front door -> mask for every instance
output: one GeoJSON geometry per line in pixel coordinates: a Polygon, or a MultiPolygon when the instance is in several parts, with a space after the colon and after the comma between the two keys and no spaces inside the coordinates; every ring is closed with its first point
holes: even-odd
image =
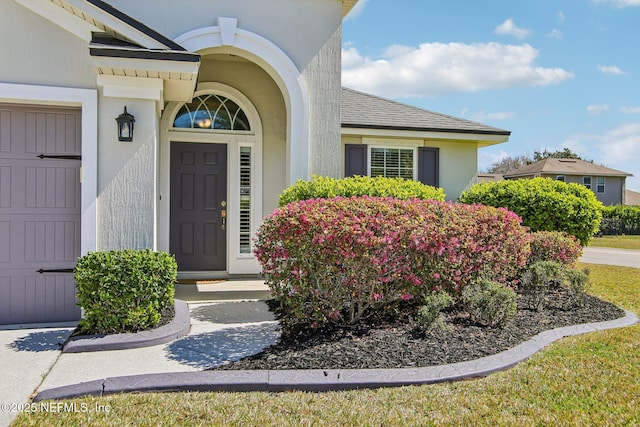
{"type": "Polygon", "coordinates": [[[170,159],[171,165],[170,188],[171,195],[170,210],[170,251],[175,255],[180,271],[223,271],[227,270],[226,257],[227,161],[227,144],[194,143],[172,142],[170,159]]]}

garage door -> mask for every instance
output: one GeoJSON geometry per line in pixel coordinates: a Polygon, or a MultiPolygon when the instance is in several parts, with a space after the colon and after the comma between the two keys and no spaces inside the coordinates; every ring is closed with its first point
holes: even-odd
{"type": "Polygon", "coordinates": [[[76,302],[72,270],[80,253],[80,184],[81,120],[79,109],[54,108],[0,104],[0,324],[64,321],[78,319],[81,314],[76,302]]]}

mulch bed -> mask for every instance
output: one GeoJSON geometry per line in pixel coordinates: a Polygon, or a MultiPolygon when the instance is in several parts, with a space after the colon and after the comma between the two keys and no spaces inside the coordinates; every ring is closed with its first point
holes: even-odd
{"type": "MultiPolygon", "coordinates": [[[[423,367],[467,361],[495,354],[513,347],[546,330],[564,326],[617,319],[624,316],[624,312],[614,305],[587,294],[582,307],[575,307],[567,295],[559,291],[548,297],[545,309],[540,312],[520,307],[515,316],[502,328],[483,327],[470,322],[466,314],[454,309],[443,312],[443,322],[425,331],[418,330],[409,316],[400,316],[395,319],[375,319],[355,327],[330,327],[311,335],[282,337],[279,343],[266,349],[260,353],[214,369],[232,370],[257,369],[350,369],[423,367]]],[[[527,306],[526,301],[520,297],[519,306],[527,306]]]]}

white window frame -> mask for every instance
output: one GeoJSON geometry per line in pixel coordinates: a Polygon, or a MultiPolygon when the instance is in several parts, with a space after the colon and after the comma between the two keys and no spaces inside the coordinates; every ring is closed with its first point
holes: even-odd
{"type": "Polygon", "coordinates": [[[413,174],[411,179],[417,182],[418,176],[418,146],[407,146],[403,144],[387,144],[383,145],[371,144],[367,144],[367,175],[371,176],[371,149],[398,150],[411,150],[413,157],[413,174]]]}
{"type": "Polygon", "coordinates": [[[557,175],[556,178],[557,181],[565,182],[566,184],[566,176],[564,175],[557,175]]]}
{"type": "Polygon", "coordinates": [[[587,188],[591,190],[592,188],[592,182],[593,180],[591,176],[584,176],[583,179],[583,185],[587,188]],[[588,178],[589,182],[587,183],[586,181],[588,178]]]}
{"type": "Polygon", "coordinates": [[[602,176],[598,176],[597,178],[596,176],[596,193],[601,194],[605,194],[606,192],[606,177],[602,176]],[[602,179],[602,184],[599,183],[600,179],[602,179]],[[600,191],[600,186],[602,186],[602,191],[600,191]]]}

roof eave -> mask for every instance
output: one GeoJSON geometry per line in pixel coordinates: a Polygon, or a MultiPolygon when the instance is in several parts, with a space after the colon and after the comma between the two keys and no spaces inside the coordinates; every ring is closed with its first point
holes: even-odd
{"type": "Polygon", "coordinates": [[[486,135],[506,136],[507,137],[511,135],[511,131],[499,131],[477,130],[463,129],[441,128],[398,126],[378,125],[367,125],[351,123],[341,123],[343,128],[373,129],[397,130],[402,131],[431,132],[456,133],[486,135]]]}

